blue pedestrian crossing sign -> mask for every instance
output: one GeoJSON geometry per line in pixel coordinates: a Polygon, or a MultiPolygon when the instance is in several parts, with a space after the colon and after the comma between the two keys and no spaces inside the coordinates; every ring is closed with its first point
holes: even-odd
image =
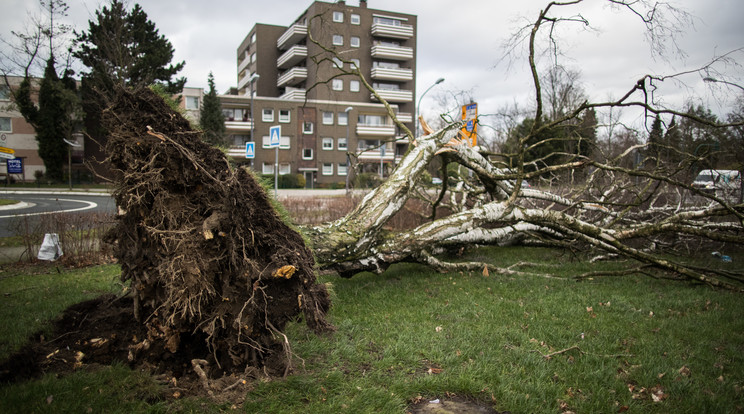
{"type": "Polygon", "coordinates": [[[254,158],[255,156],[255,142],[246,142],[245,154],[245,158],[254,158]]]}
{"type": "Polygon", "coordinates": [[[270,140],[269,147],[271,148],[275,148],[280,146],[281,126],[282,125],[276,125],[278,126],[274,126],[270,127],[270,140]]]}

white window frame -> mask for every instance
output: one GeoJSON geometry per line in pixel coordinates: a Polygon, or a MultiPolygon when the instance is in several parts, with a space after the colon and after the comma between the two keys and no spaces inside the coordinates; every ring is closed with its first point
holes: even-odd
{"type": "Polygon", "coordinates": [[[7,85],[0,85],[0,101],[9,101],[10,99],[10,91],[7,85]]]}
{"type": "Polygon", "coordinates": [[[361,16],[358,14],[357,14],[354,13],[350,14],[350,23],[353,25],[360,25],[361,23],[361,16]]]}
{"type": "Polygon", "coordinates": [[[337,175],[342,176],[346,176],[348,173],[348,167],[346,163],[345,162],[343,163],[338,163],[336,169],[337,167],[337,175]]]}
{"type": "Polygon", "coordinates": [[[359,92],[360,90],[360,81],[356,80],[350,80],[349,85],[349,90],[352,92],[359,92]]]}
{"type": "Polygon", "coordinates": [[[343,35],[335,34],[332,37],[332,44],[335,46],[343,46],[344,44],[344,39],[343,35]]]}
{"type": "Polygon", "coordinates": [[[309,121],[305,121],[302,125],[303,134],[312,134],[313,132],[313,122],[309,121]]]}
{"type": "Polygon", "coordinates": [[[10,117],[0,117],[0,119],[4,120],[7,119],[7,130],[2,127],[2,123],[0,123],[0,132],[3,132],[12,133],[12,118],[10,117]]]}
{"type": "Polygon", "coordinates": [[[333,175],[334,165],[333,163],[323,163],[322,166],[322,172],[321,170],[322,175],[327,176],[333,175]]]}
{"type": "Polygon", "coordinates": [[[348,142],[347,138],[338,138],[337,141],[337,149],[340,151],[346,151],[348,148],[348,142]]]}
{"type": "Polygon", "coordinates": [[[291,174],[291,167],[289,163],[280,163],[279,166],[279,175],[286,175],[291,174]]]}
{"type": "Polygon", "coordinates": [[[263,108],[262,111],[262,121],[265,122],[273,122],[274,120],[274,109],[272,108],[263,108]]]}
{"type": "Polygon", "coordinates": [[[351,36],[350,39],[350,46],[352,47],[359,48],[360,46],[361,41],[360,37],[356,36],[351,36]]]}
{"type": "Polygon", "coordinates": [[[291,120],[291,111],[288,109],[279,109],[279,113],[278,120],[281,123],[289,123],[291,120]]]}
{"type": "MultiPolygon", "coordinates": [[[[286,136],[280,136],[280,142],[279,149],[290,149],[291,147],[291,141],[290,137],[286,136]]],[[[270,145],[270,136],[263,136],[262,139],[262,148],[264,149],[268,149],[272,148],[270,145]]]]}
{"type": "Polygon", "coordinates": [[[332,60],[334,66],[340,69],[343,69],[344,65],[342,60],[341,59],[337,57],[333,57],[332,60]]]}
{"type": "Polygon", "coordinates": [[[332,80],[332,90],[337,91],[343,91],[344,89],[344,83],[342,79],[339,79],[337,78],[332,80]]]}
{"type": "Polygon", "coordinates": [[[340,11],[334,11],[332,16],[333,22],[339,23],[343,23],[344,21],[344,13],[340,11]]]}
{"type": "Polygon", "coordinates": [[[322,111],[322,121],[323,125],[333,125],[334,123],[334,113],[331,111],[322,111]]]}
{"type": "Polygon", "coordinates": [[[352,69],[359,69],[360,67],[360,60],[355,58],[351,59],[350,60],[352,65],[352,69]]]}
{"type": "Polygon", "coordinates": [[[322,138],[322,149],[326,151],[333,150],[334,144],[334,140],[333,138],[325,137],[327,138],[322,138]]]}
{"type": "Polygon", "coordinates": [[[193,110],[198,110],[200,106],[200,101],[198,96],[187,96],[186,95],[184,104],[186,109],[193,110]],[[195,101],[195,105],[189,105],[191,104],[189,103],[193,104],[195,101]]]}
{"type": "Polygon", "coordinates": [[[313,149],[311,148],[304,148],[302,154],[302,159],[305,160],[310,160],[314,159],[313,149]],[[306,151],[309,151],[309,156],[306,155],[306,151]]]}
{"type": "Polygon", "coordinates": [[[346,112],[338,112],[337,117],[337,125],[342,126],[344,126],[348,124],[348,113],[346,112]]]}
{"type": "Polygon", "coordinates": [[[262,174],[267,175],[273,175],[274,173],[274,163],[268,163],[264,162],[262,165],[262,174]]]}

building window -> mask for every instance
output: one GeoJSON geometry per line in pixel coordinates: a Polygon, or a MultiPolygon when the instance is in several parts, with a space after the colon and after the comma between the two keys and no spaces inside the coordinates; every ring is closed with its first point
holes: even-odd
{"type": "Polygon", "coordinates": [[[250,63],[254,63],[256,60],[256,54],[255,52],[251,54],[250,59],[250,63]]]}
{"type": "Polygon", "coordinates": [[[323,163],[322,168],[322,175],[333,175],[333,169],[334,171],[333,163],[323,163]]]}
{"type": "Polygon", "coordinates": [[[349,86],[350,91],[353,92],[359,92],[360,88],[360,82],[357,80],[351,80],[349,86]]]}
{"type": "Polygon", "coordinates": [[[305,121],[307,122],[303,122],[303,133],[306,134],[312,134],[313,132],[313,123],[311,122],[305,121]]]}
{"type": "Polygon", "coordinates": [[[12,132],[12,128],[11,119],[10,117],[0,117],[0,132],[12,132]]]}
{"type": "Polygon", "coordinates": [[[325,125],[333,125],[334,121],[334,114],[333,112],[329,112],[323,111],[322,114],[322,123],[325,125]]]}
{"type": "Polygon", "coordinates": [[[6,86],[8,85],[0,85],[0,100],[9,100],[10,95],[9,88],[6,86]]]}
{"type": "Polygon", "coordinates": [[[288,109],[280,109],[279,112],[279,122],[282,123],[289,123],[290,121],[290,110],[288,109]]]}
{"type": "Polygon", "coordinates": [[[332,82],[332,89],[335,91],[343,91],[343,80],[341,79],[333,79],[332,82]]]}
{"type": "Polygon", "coordinates": [[[338,125],[344,126],[348,124],[348,114],[345,112],[339,112],[338,115],[338,125]]]}
{"type": "Polygon", "coordinates": [[[342,176],[348,175],[347,174],[347,164],[345,163],[338,163],[337,166],[337,175],[342,176]]]}
{"type": "Polygon", "coordinates": [[[304,160],[312,160],[313,158],[313,149],[311,148],[304,148],[302,154],[303,161],[304,160]]]}
{"type": "Polygon", "coordinates": [[[274,164],[272,163],[268,163],[264,162],[262,165],[262,174],[269,175],[273,175],[274,173],[274,164]]]}
{"type": "MultiPolygon", "coordinates": [[[[280,136],[280,142],[279,149],[290,149],[290,145],[291,141],[289,137],[287,136],[280,136]]],[[[270,143],[270,136],[263,136],[262,139],[262,148],[267,149],[271,148],[270,143]]]]}
{"type": "Polygon", "coordinates": [[[352,65],[352,69],[359,69],[360,67],[360,60],[355,58],[353,59],[351,59],[352,65]]]}
{"type": "Polygon", "coordinates": [[[362,125],[371,126],[383,126],[387,125],[386,121],[387,117],[383,115],[373,115],[359,114],[358,119],[358,123],[362,125]]]}
{"type": "Polygon", "coordinates": [[[334,11],[333,14],[333,22],[343,23],[344,19],[344,15],[343,12],[338,11],[334,11]]]}
{"type": "Polygon", "coordinates": [[[195,96],[186,96],[185,105],[186,109],[192,110],[196,110],[199,109],[199,97],[195,96]]]}
{"type": "Polygon", "coordinates": [[[350,39],[350,46],[353,47],[360,47],[360,38],[357,36],[351,36],[350,39]]]}
{"type": "Polygon", "coordinates": [[[337,143],[337,149],[339,150],[346,151],[347,149],[347,138],[338,138],[337,143]]]}
{"type": "Polygon", "coordinates": [[[343,37],[342,35],[333,35],[332,42],[333,45],[339,46],[343,46],[344,42],[343,37]]]}
{"type": "Polygon", "coordinates": [[[344,69],[343,68],[343,61],[340,59],[336,57],[335,56],[332,60],[333,64],[338,68],[344,69]]]}
{"type": "Polygon", "coordinates": [[[226,121],[248,121],[248,111],[244,111],[240,108],[225,108],[221,110],[226,121]]]}
{"type": "Polygon", "coordinates": [[[291,173],[290,163],[283,163],[279,165],[279,175],[286,175],[291,173]]]}
{"type": "Polygon", "coordinates": [[[253,33],[251,37],[251,43],[255,43],[256,41],[256,33],[253,33]]]}
{"type": "Polygon", "coordinates": [[[274,110],[271,108],[264,108],[262,111],[262,121],[265,122],[273,122],[274,120],[274,110]]]}
{"type": "Polygon", "coordinates": [[[325,150],[333,150],[334,139],[332,138],[323,138],[322,141],[322,149],[325,150]]]}
{"type": "Polygon", "coordinates": [[[356,25],[360,25],[361,21],[360,15],[358,14],[351,14],[350,16],[350,20],[351,24],[356,25]]]}

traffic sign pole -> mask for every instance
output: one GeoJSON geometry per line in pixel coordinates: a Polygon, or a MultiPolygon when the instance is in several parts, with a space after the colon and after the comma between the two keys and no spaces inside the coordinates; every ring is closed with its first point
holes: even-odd
{"type": "Polygon", "coordinates": [[[270,147],[275,147],[275,159],[274,172],[275,178],[274,182],[275,198],[278,199],[278,170],[279,166],[278,159],[278,150],[280,146],[281,129],[281,125],[278,125],[270,127],[270,147]]]}

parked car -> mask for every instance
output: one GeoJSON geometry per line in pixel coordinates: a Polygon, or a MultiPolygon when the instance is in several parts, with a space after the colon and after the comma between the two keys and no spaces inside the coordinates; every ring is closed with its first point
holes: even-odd
{"type": "Polygon", "coordinates": [[[692,183],[692,187],[701,191],[723,197],[737,196],[741,190],[741,176],[739,171],[735,170],[721,170],[707,169],[701,171],[692,183]]]}

